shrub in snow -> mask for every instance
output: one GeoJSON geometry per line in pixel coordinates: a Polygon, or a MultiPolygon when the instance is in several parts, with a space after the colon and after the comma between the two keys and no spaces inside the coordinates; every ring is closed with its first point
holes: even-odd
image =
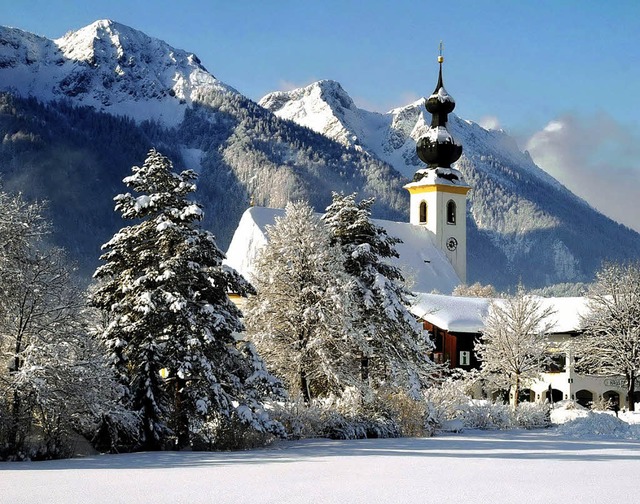
{"type": "Polygon", "coordinates": [[[589,405],[591,410],[598,411],[608,411],[613,409],[613,403],[611,399],[606,398],[602,397],[598,397],[593,400],[589,405]]]}
{"type": "Polygon", "coordinates": [[[386,418],[392,419],[397,423],[400,435],[412,437],[425,436],[429,436],[433,434],[433,430],[427,419],[427,404],[422,400],[415,400],[406,390],[400,389],[381,388],[376,395],[376,399],[370,407],[386,418]]]}
{"type": "Polygon", "coordinates": [[[273,404],[271,415],[283,424],[292,438],[297,439],[303,438],[324,437],[335,439],[384,438],[412,435],[423,435],[424,406],[404,394],[388,394],[378,401],[363,404],[362,398],[357,395],[347,393],[343,398],[332,397],[314,400],[307,404],[300,399],[298,401],[273,404]]]}
{"type": "Polygon", "coordinates": [[[270,432],[258,430],[236,418],[223,415],[213,415],[205,422],[200,423],[194,422],[192,435],[191,446],[193,450],[206,451],[214,451],[247,450],[266,446],[275,440],[276,436],[270,432]]]}
{"type": "Polygon", "coordinates": [[[543,403],[521,402],[515,410],[511,412],[512,418],[512,423],[514,427],[520,427],[528,429],[541,428],[545,428],[551,425],[550,407],[549,403],[543,403]]]}
{"type": "Polygon", "coordinates": [[[322,401],[315,400],[308,404],[303,401],[300,396],[297,399],[290,402],[280,402],[272,404],[270,410],[272,417],[281,423],[284,427],[285,431],[290,439],[301,439],[319,437],[322,430],[323,418],[324,410],[322,401]]]}
{"type": "Polygon", "coordinates": [[[425,398],[427,406],[427,422],[437,430],[458,430],[462,427],[469,429],[506,429],[514,427],[535,428],[550,426],[549,406],[545,404],[527,403],[522,403],[514,410],[504,403],[485,400],[479,400],[471,399],[468,394],[469,387],[475,378],[471,375],[466,374],[460,379],[449,379],[437,386],[429,388],[425,393],[425,398]]]}
{"type": "Polygon", "coordinates": [[[512,426],[510,412],[508,406],[502,403],[485,400],[471,400],[462,407],[461,416],[465,428],[470,428],[492,430],[506,429],[512,426]]]}
{"type": "Polygon", "coordinates": [[[332,439],[343,439],[388,438],[399,437],[403,435],[400,427],[396,421],[383,415],[370,413],[369,415],[361,414],[353,416],[346,416],[334,410],[327,412],[326,418],[322,427],[322,436],[332,439]]]}
{"type": "Polygon", "coordinates": [[[462,414],[470,399],[464,390],[465,385],[462,381],[456,380],[450,378],[443,382],[427,389],[424,394],[424,398],[426,402],[425,424],[429,426],[433,429],[441,429],[446,423],[456,419],[462,419],[462,414]]]}

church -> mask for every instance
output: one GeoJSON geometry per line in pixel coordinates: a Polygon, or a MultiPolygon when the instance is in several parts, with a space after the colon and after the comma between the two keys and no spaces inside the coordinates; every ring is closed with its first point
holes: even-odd
{"type": "MultiPolygon", "coordinates": [[[[456,142],[447,129],[448,114],[455,109],[455,101],[444,88],[442,73],[443,56],[438,56],[439,74],[436,88],[426,101],[426,108],[432,115],[431,125],[426,134],[417,142],[417,155],[427,165],[416,172],[411,182],[404,186],[410,194],[410,217],[408,223],[374,219],[375,223],[385,229],[389,235],[403,241],[396,247],[400,257],[390,261],[401,269],[410,289],[415,292],[437,292],[450,295],[457,285],[466,283],[466,196],[471,188],[464,180],[461,172],[451,166],[462,155],[462,146],[456,142]]],[[[243,215],[228,249],[226,263],[251,280],[255,258],[260,248],[266,244],[266,227],[274,224],[276,216],[285,215],[282,209],[251,207],[243,215]]]]}
{"type": "MultiPolygon", "coordinates": [[[[425,164],[404,187],[409,193],[409,223],[373,219],[376,224],[384,228],[390,236],[402,240],[396,247],[399,257],[389,261],[401,269],[414,298],[411,310],[436,343],[432,359],[438,363],[448,363],[449,367],[470,370],[481,366],[474,352],[474,343],[480,336],[492,299],[451,296],[457,286],[466,283],[467,267],[466,206],[468,192],[472,189],[459,170],[452,166],[462,155],[462,148],[447,129],[448,115],[455,109],[455,102],[443,85],[443,55],[438,56],[439,74],[435,89],[425,102],[426,109],[432,116],[431,126],[416,144],[417,155],[425,164]]],[[[543,304],[553,309],[557,319],[549,336],[553,363],[531,387],[524,390],[522,400],[537,401],[575,400],[584,406],[592,402],[610,400],[622,405],[626,400],[626,381],[620,377],[599,377],[578,375],[574,370],[574,348],[579,342],[581,317],[587,310],[586,298],[543,298],[543,304]]],[[[251,206],[243,215],[228,249],[225,262],[251,281],[257,254],[268,243],[267,227],[274,224],[276,217],[284,215],[284,210],[251,206]]]]}

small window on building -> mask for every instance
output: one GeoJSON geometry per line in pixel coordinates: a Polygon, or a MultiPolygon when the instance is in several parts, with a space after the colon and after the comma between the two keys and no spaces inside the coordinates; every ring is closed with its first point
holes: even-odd
{"type": "Polygon", "coordinates": [[[453,200],[449,200],[447,204],[447,223],[455,225],[456,223],[456,205],[454,201],[453,200]]]}
{"type": "Polygon", "coordinates": [[[422,223],[426,223],[427,221],[427,205],[425,201],[420,202],[419,213],[419,222],[422,223]]]}
{"type": "Polygon", "coordinates": [[[545,366],[544,371],[548,373],[557,373],[566,371],[566,355],[563,353],[552,353],[549,357],[547,364],[545,366]]]}
{"type": "Polygon", "coordinates": [[[469,366],[470,364],[470,351],[460,351],[459,365],[462,366],[469,366]]]}

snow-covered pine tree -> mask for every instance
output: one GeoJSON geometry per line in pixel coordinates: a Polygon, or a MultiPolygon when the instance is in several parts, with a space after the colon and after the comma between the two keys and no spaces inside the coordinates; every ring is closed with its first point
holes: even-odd
{"type": "Polygon", "coordinates": [[[254,347],[239,336],[244,330],[240,312],[227,296],[230,291],[245,295],[253,290],[238,273],[222,265],[224,255],[217,246],[213,235],[198,226],[203,214],[200,206],[187,198],[195,189],[195,172],[188,170],[174,174],[171,160],[152,149],[142,167],[134,166],[132,175],[124,179],[125,184],[140,195],[122,194],[115,197],[116,207],[125,219],[134,219],[139,222],[122,229],[104,246],[103,265],[98,268],[94,276],[101,281],[92,298],[95,306],[109,312],[111,321],[102,335],[110,351],[112,363],[129,392],[130,406],[141,415],[143,425],[140,446],[149,449],[160,449],[172,442],[178,447],[187,446],[199,429],[220,418],[235,418],[258,430],[279,430],[280,426],[264,413],[263,402],[273,395],[279,396],[281,385],[266,370],[254,347]]]}
{"type": "Polygon", "coordinates": [[[484,321],[484,332],[474,348],[481,363],[481,372],[488,381],[500,389],[510,389],[510,401],[513,408],[517,408],[521,389],[539,376],[550,359],[546,353],[549,346],[548,334],[553,325],[553,309],[549,307],[545,308],[535,296],[528,295],[523,286],[519,285],[515,294],[502,299],[495,300],[490,304],[488,313],[484,321]]]}
{"type": "Polygon", "coordinates": [[[345,271],[352,279],[354,304],[352,316],[356,321],[360,336],[356,341],[360,344],[361,368],[362,379],[370,379],[375,387],[384,384],[399,388],[416,397],[420,389],[432,382],[436,369],[428,354],[433,348],[433,344],[420,324],[408,309],[410,292],[406,288],[401,270],[387,261],[391,258],[399,256],[394,246],[401,240],[388,236],[386,230],[371,221],[371,207],[374,202],[373,198],[356,201],[356,194],[344,195],[333,192],[333,203],[327,208],[323,220],[327,225],[331,234],[333,244],[338,245],[343,254],[345,271]]]}
{"type": "Polygon", "coordinates": [[[283,217],[276,218],[275,224],[267,228],[268,242],[259,255],[256,266],[255,281],[257,295],[248,300],[246,314],[248,332],[271,370],[286,382],[291,395],[301,397],[307,402],[314,398],[335,394],[339,396],[347,387],[359,384],[358,370],[359,356],[352,353],[353,345],[350,339],[354,330],[350,326],[350,280],[343,270],[343,259],[339,250],[331,246],[328,231],[307,203],[288,203],[283,217]]]}
{"type": "Polygon", "coordinates": [[[606,376],[616,375],[625,377],[627,384],[627,405],[630,411],[635,411],[635,384],[640,371],[640,263],[620,264],[610,263],[604,265],[596,275],[596,280],[589,288],[587,296],[589,311],[582,319],[584,332],[576,346],[576,352],[579,359],[576,365],[576,371],[587,374],[606,376]]]}

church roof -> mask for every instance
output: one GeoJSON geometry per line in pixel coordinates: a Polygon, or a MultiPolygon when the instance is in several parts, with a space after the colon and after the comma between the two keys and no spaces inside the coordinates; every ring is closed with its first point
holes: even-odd
{"type": "MultiPolygon", "coordinates": [[[[385,220],[373,219],[374,223],[384,228],[389,236],[398,238],[404,242],[395,245],[400,257],[388,259],[390,263],[400,267],[411,291],[418,292],[429,292],[434,291],[450,294],[456,286],[460,284],[460,280],[444,253],[433,243],[431,232],[423,227],[410,224],[385,220]]],[[[284,210],[260,207],[250,207],[243,215],[229,246],[225,263],[238,271],[251,281],[254,273],[254,265],[259,250],[267,244],[267,226],[275,224],[275,217],[284,216],[284,210]]]]}

